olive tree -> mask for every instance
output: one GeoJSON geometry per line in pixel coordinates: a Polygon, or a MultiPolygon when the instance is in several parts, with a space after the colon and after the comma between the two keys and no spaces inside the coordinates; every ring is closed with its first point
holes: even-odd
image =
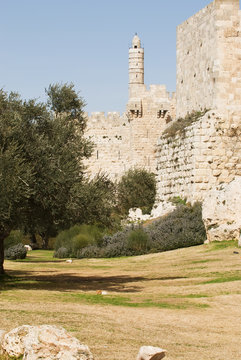
{"type": "Polygon", "coordinates": [[[72,84],[57,84],[49,86],[47,93],[49,98],[47,104],[38,103],[34,100],[24,101],[15,93],[8,94],[1,89],[0,94],[0,273],[4,273],[3,265],[4,257],[3,242],[11,230],[22,228],[31,234],[38,233],[42,236],[44,247],[47,247],[48,237],[59,229],[67,226],[71,218],[70,214],[76,207],[73,189],[83,181],[84,175],[83,159],[91,156],[92,144],[83,136],[86,123],[83,112],[84,101],[75,91],[72,84]]]}

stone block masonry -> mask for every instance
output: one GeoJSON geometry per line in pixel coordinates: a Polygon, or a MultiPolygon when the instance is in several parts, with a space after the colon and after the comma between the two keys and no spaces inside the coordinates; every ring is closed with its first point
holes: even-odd
{"type": "Polygon", "coordinates": [[[241,31],[240,23],[241,15],[239,8],[239,0],[214,0],[213,2],[186,21],[177,28],[177,117],[185,116],[187,112],[204,109],[218,109],[219,111],[226,112],[228,117],[239,116],[241,109],[241,31]]]}
{"type": "Polygon", "coordinates": [[[89,173],[93,176],[99,172],[103,172],[109,175],[113,179],[119,179],[127,169],[138,167],[142,167],[152,172],[156,172],[156,160],[155,155],[157,139],[162,132],[168,122],[175,118],[176,99],[174,94],[170,95],[167,91],[165,85],[150,85],[149,90],[144,83],[144,50],[141,46],[141,42],[138,36],[135,35],[132,42],[132,46],[129,50],[129,99],[126,107],[126,111],[122,116],[118,113],[108,113],[106,117],[104,113],[94,113],[89,116],[87,125],[86,136],[94,142],[95,148],[93,155],[86,163],[88,167],[89,173]]]}
{"type": "Polygon", "coordinates": [[[240,140],[241,134],[241,128],[234,123],[230,125],[225,117],[216,111],[209,111],[199,121],[188,127],[181,133],[177,133],[175,137],[169,137],[165,134],[158,140],[157,161],[158,185],[158,198],[166,201],[173,197],[179,196],[183,198],[187,198],[189,202],[202,201],[206,194],[212,187],[221,183],[229,183],[237,176],[241,176],[241,168],[240,164],[241,154],[241,144],[240,140]]]}
{"type": "MultiPolygon", "coordinates": [[[[129,98],[125,113],[121,116],[117,113],[94,113],[89,116],[86,134],[95,144],[94,154],[87,164],[92,176],[101,171],[106,173],[113,179],[118,179],[128,168],[142,167],[157,174],[158,184],[158,199],[164,202],[174,197],[186,198],[189,202],[202,201],[210,197],[223,198],[212,194],[220,191],[220,184],[231,184],[234,179],[241,176],[241,32],[241,15],[239,0],[215,0],[177,28],[177,95],[170,96],[164,85],[150,85],[149,90],[144,82],[144,52],[139,37],[135,34],[129,53],[129,98]],[[209,110],[202,118],[173,137],[162,134],[164,130],[178,118],[205,109],[209,110]]],[[[240,225],[235,219],[235,224],[229,219],[236,234],[240,229],[240,225]]],[[[231,232],[227,232],[223,238],[233,237],[231,232]]],[[[214,204],[214,208],[219,210],[219,205],[214,204]]],[[[234,203],[233,199],[228,206],[234,203]]]]}
{"type": "MultiPolygon", "coordinates": [[[[166,118],[153,112],[141,117],[134,117],[130,120],[125,112],[122,116],[118,113],[108,113],[106,117],[104,113],[92,113],[88,118],[87,127],[85,136],[93,141],[95,145],[94,151],[92,157],[85,163],[90,175],[94,176],[99,172],[103,172],[109,175],[112,180],[118,179],[122,176],[124,172],[131,168],[138,167],[143,167],[149,171],[156,172],[156,145],[160,132],[166,125],[166,118]]],[[[148,104],[148,99],[143,101],[148,104]]]]}

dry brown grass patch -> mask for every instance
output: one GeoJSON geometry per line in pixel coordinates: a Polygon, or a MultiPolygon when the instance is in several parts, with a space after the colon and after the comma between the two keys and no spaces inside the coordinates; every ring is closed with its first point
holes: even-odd
{"type": "Polygon", "coordinates": [[[8,330],[23,324],[53,324],[65,327],[70,332],[84,343],[88,344],[96,360],[119,360],[128,354],[128,359],[135,359],[140,346],[145,345],[160,346],[168,350],[167,360],[196,360],[205,359],[214,360],[239,359],[241,326],[240,321],[241,281],[227,277],[234,273],[238,276],[241,269],[241,254],[233,254],[234,248],[216,249],[210,245],[204,245],[195,248],[181,249],[164,253],[129,258],[107,259],[74,260],[72,264],[51,261],[51,252],[33,252],[28,255],[28,260],[24,262],[5,262],[10,277],[1,282],[0,299],[0,328],[8,330]],[[107,290],[107,296],[97,295],[97,290],[107,290]],[[226,282],[207,282],[214,279],[226,279],[226,282]]]}

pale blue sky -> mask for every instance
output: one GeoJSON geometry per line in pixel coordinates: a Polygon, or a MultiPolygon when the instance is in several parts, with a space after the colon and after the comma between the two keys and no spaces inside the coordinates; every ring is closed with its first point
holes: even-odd
{"type": "Polygon", "coordinates": [[[140,37],[145,49],[145,84],[166,84],[168,91],[175,91],[176,67],[176,26],[184,21],[193,14],[207,5],[211,0],[105,0],[0,0],[0,29],[1,45],[0,68],[0,86],[9,91],[17,91],[25,98],[37,98],[44,100],[44,90],[50,83],[61,82],[73,82],[87,103],[86,110],[90,112],[95,111],[123,111],[128,98],[128,48],[136,31],[140,37]]]}

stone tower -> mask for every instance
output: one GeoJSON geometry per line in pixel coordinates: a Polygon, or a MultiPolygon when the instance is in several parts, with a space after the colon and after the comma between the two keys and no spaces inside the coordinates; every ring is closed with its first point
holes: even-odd
{"type": "Polygon", "coordinates": [[[171,97],[167,91],[165,85],[150,85],[148,89],[144,83],[144,50],[141,46],[141,42],[139,37],[135,34],[129,52],[129,97],[125,112],[121,117],[119,113],[108,113],[106,117],[104,113],[92,113],[88,118],[87,128],[85,132],[86,136],[94,142],[96,146],[93,155],[86,164],[92,177],[100,172],[106,172],[113,180],[120,178],[128,169],[136,167],[146,168],[149,171],[156,172],[156,157],[155,153],[157,140],[168,122],[175,118],[175,96],[171,97]]]}
{"type": "Polygon", "coordinates": [[[134,97],[138,94],[140,93],[140,88],[143,88],[144,82],[144,50],[141,46],[141,42],[139,37],[138,37],[136,33],[132,41],[132,45],[130,49],[129,50],[129,98],[133,98],[134,97]]]}

